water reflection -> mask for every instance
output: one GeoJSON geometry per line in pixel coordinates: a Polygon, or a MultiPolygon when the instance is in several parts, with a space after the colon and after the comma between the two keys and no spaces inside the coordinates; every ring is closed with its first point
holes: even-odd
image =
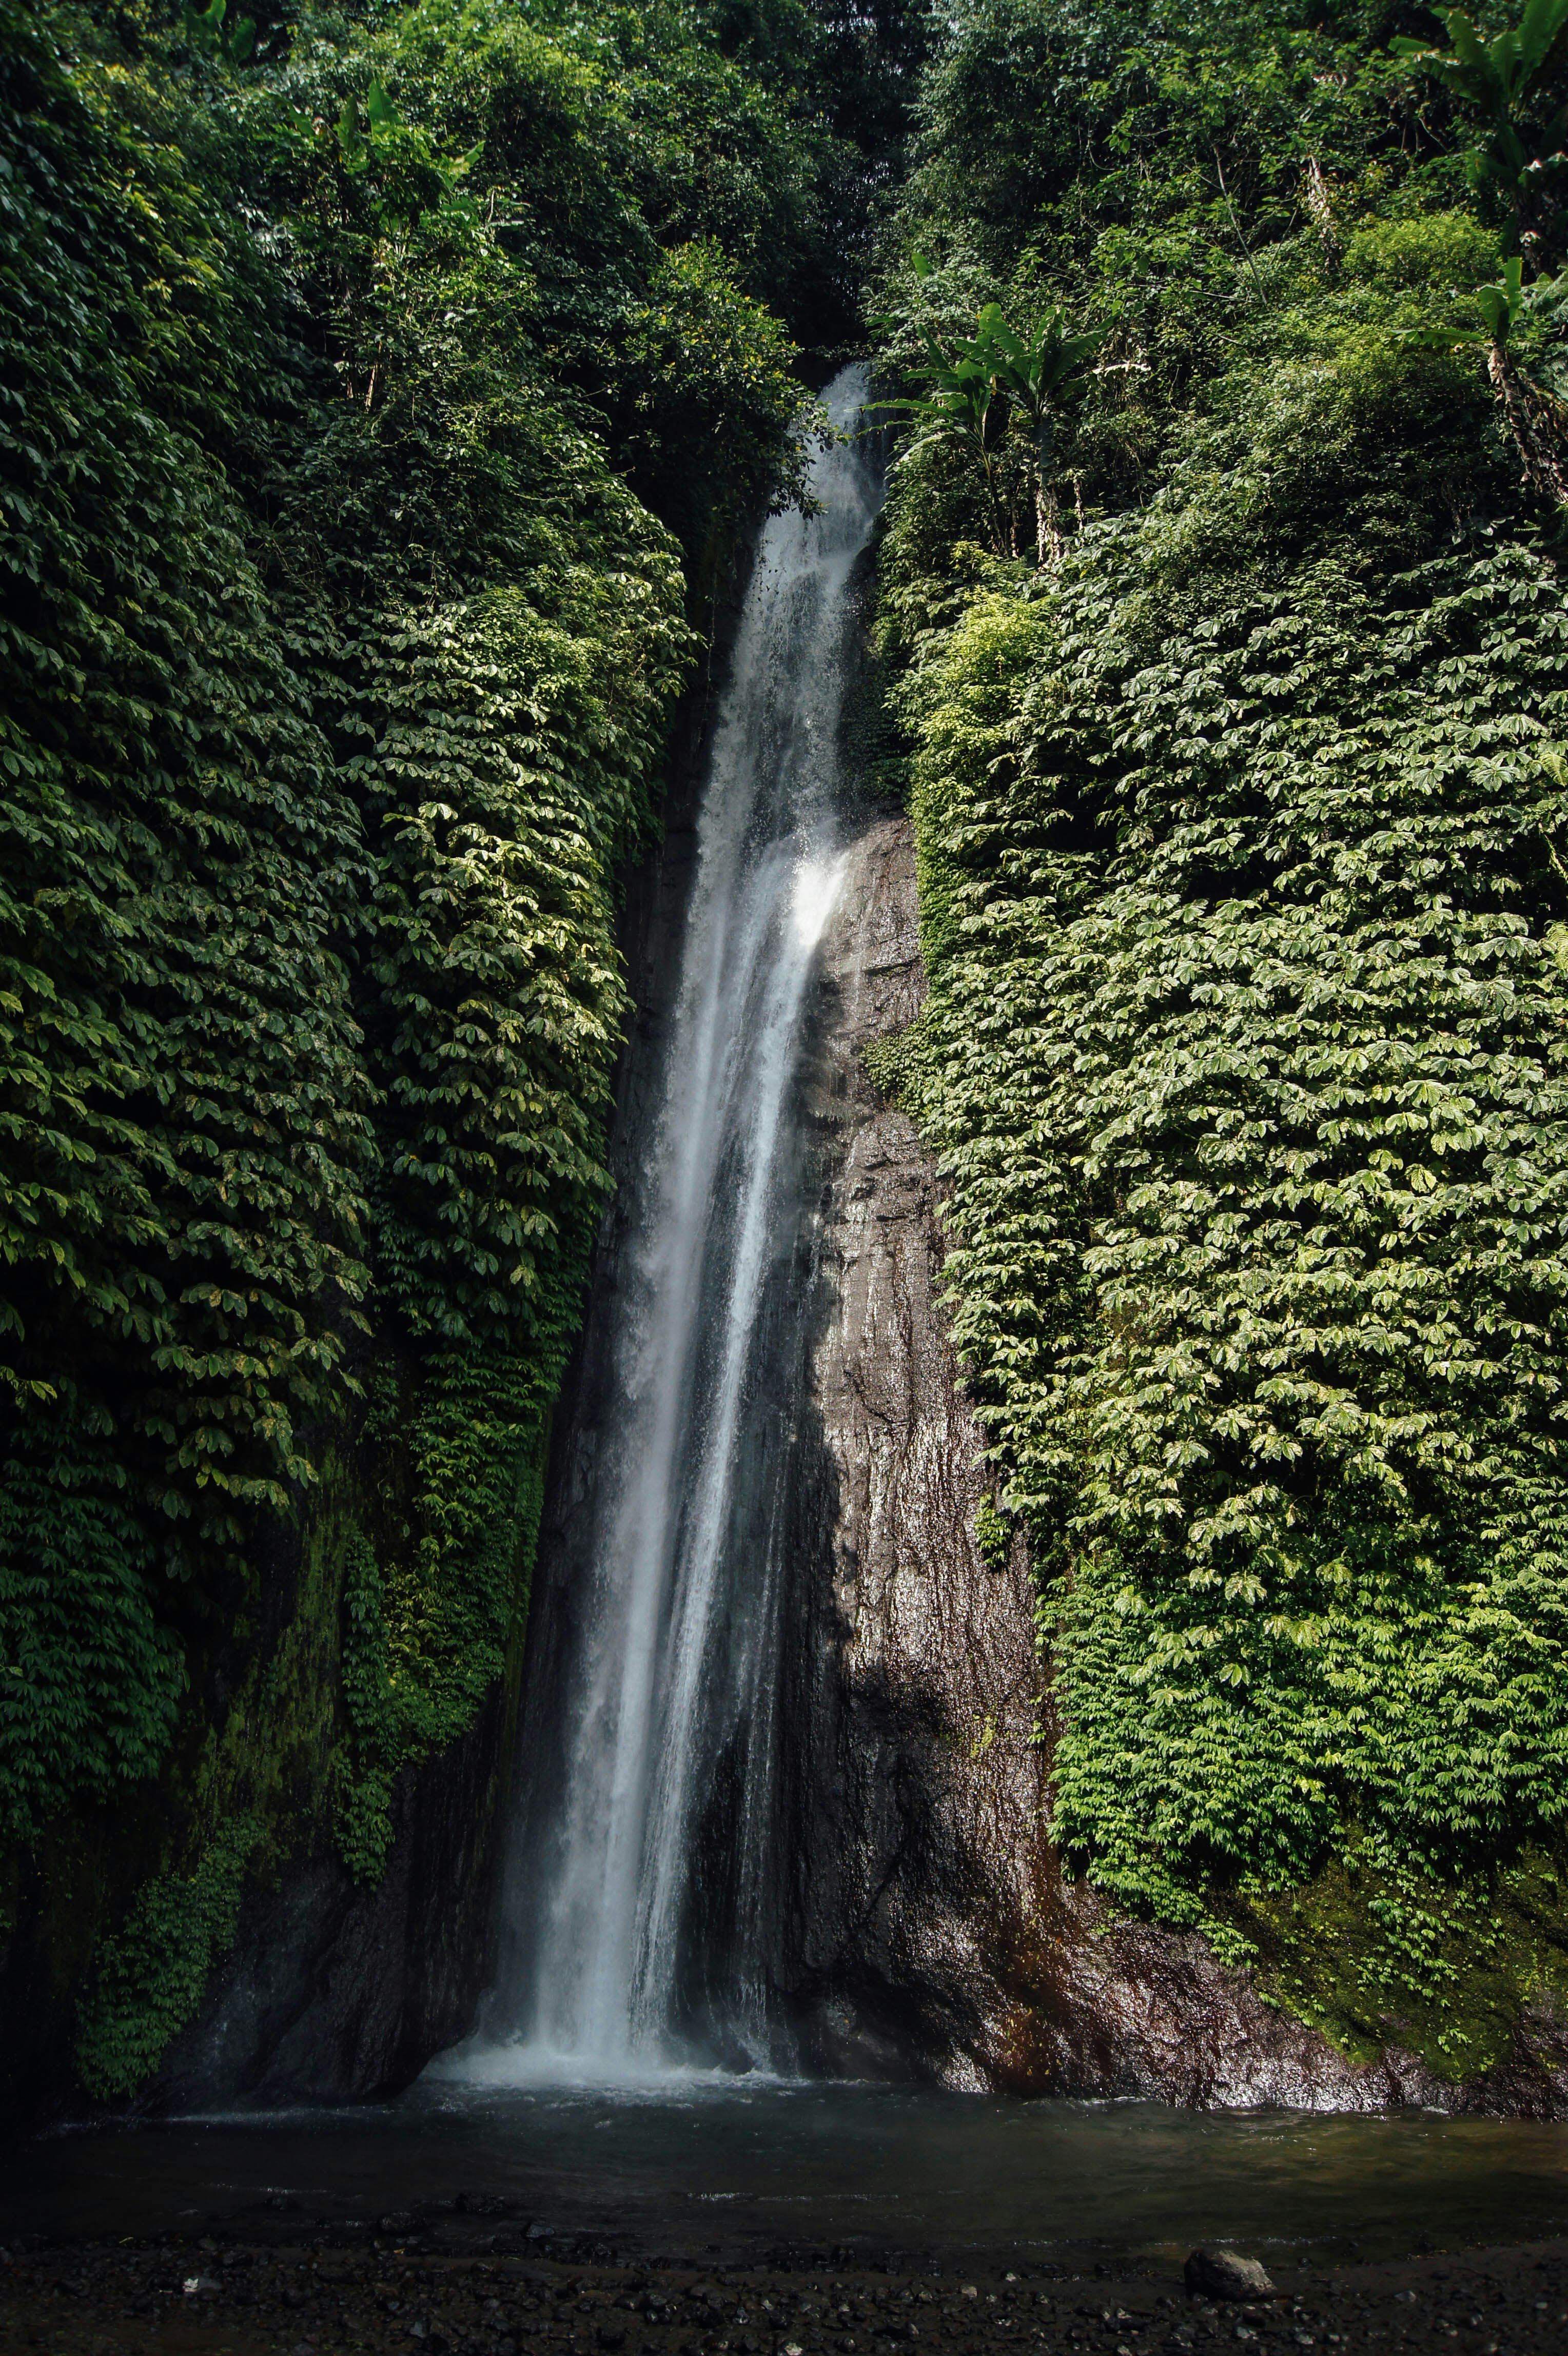
{"type": "Polygon", "coordinates": [[[593,2238],[628,2254],[742,2258],[779,2251],[961,2255],[990,2251],[1075,2264],[1100,2251],[1151,2254],[1229,2237],[1262,2252],[1376,2256],[1418,2248],[1527,2239],[1568,2230],[1568,2128],[1408,2113],[1372,2118],[1278,2113],[1193,2115],[1140,2104],[1023,2103],[927,2091],[690,2078],[623,2087],[483,2084],[431,2074],[398,2103],[342,2112],[177,2121],[139,2129],[54,2136],[0,2159],[0,2201],[12,2231],[74,2234],[147,2232],[199,2218],[264,2224],[283,2200],[290,2218],[329,2225],[422,2210],[435,2233],[465,2230],[456,2194],[484,2194],[487,2228],[518,2240],[593,2238]]]}

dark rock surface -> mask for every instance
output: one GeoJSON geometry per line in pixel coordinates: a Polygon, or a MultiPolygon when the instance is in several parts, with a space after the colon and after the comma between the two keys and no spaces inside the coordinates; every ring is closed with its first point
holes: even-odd
{"type": "Polygon", "coordinates": [[[783,2265],[736,2267],[657,2258],[634,2265],[546,2258],[519,2235],[496,2235],[487,2251],[443,2246],[440,2238],[295,2233],[268,2242],[258,2235],[85,2245],[0,2254],[0,2348],[46,2347],[56,2356],[121,2356],[121,2351],[180,2350],[196,2356],[314,2356],[351,2349],[399,2356],[523,2356],[531,2350],[594,2356],[927,2356],[931,2349],[1103,2351],[1105,2356],[1196,2356],[1196,2351],[1244,2346],[1251,2356],[1316,2356],[1445,2345],[1470,2356],[1525,2356],[1562,2347],[1568,2322],[1568,2254],[1562,2244],[1384,2264],[1282,2269],[1282,2294],[1266,2303],[1221,2307],[1185,2290],[1174,2265],[1156,2270],[961,2261],[873,2270],[804,2253],[783,2265]]]}
{"type": "Polygon", "coordinates": [[[1240,2302],[1274,2297],[1275,2286],[1262,2263],[1228,2248],[1196,2249],[1188,2255],[1184,2267],[1184,2283],[1189,2293],[1222,2301],[1240,2302]]]}
{"type": "Polygon", "coordinates": [[[466,2033],[488,1973],[491,1875],[506,1778],[510,1713],[504,1687],[497,1686],[468,1734],[403,1777],[393,1800],[394,1836],[386,1873],[371,1889],[356,1886],[335,1854],[293,1859],[275,1890],[247,1894],[234,1947],[216,1970],[198,2021],[176,2041],[137,2108],[161,2113],[238,2103],[341,2102],[396,2092],[410,2083],[432,2055],[466,2033]]]}

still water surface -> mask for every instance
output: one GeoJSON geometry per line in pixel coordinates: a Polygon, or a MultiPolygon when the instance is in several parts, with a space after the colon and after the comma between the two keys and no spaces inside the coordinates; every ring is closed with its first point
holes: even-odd
{"type": "Polygon", "coordinates": [[[415,2212],[414,2230],[499,2233],[540,2246],[592,2239],[621,2254],[745,2261],[784,2251],[868,2260],[1004,2256],[1076,2265],[1099,2254],[1165,2255],[1205,2239],[1231,2239],[1265,2255],[1344,2257],[1530,2239],[1568,2231],[1568,2127],[1413,2115],[1350,2118],[1285,2113],[1200,2115],[1149,2104],[1015,2101],[928,2090],[700,2079],[626,2088],[483,2085],[430,2076],[394,2104],[335,2112],[177,2121],[126,2131],[59,2134],[0,2156],[0,2210],[12,2234],[33,2229],[63,2238],[223,2225],[270,2231],[371,2224],[385,2211],[415,2212]],[[508,2204],[507,2215],[477,2220],[451,2214],[458,2192],[508,2204]]]}

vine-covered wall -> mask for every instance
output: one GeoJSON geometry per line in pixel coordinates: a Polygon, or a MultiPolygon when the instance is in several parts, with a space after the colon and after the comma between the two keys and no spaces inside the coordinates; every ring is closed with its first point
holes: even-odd
{"type": "Polygon", "coordinates": [[[614,935],[618,877],[655,828],[672,712],[736,534],[760,502],[794,496],[809,410],[793,330],[832,342],[848,296],[824,227],[854,156],[805,87],[814,20],[786,8],[740,27],[698,10],[458,5],[260,14],[106,4],[0,12],[0,632],[6,684],[0,739],[0,1960],[34,2026],[0,2068],[49,2078],[68,2031],[79,2083],[100,2097],[132,2094],[192,2017],[244,1900],[302,1853],[330,1851],[363,1883],[384,1869],[398,1778],[465,1732],[501,1675],[524,1611],[548,1426],[604,1195],[603,1129],[628,1001],[614,935]]]}
{"type": "Polygon", "coordinates": [[[1000,1525],[1024,1525],[1036,1568],[1055,1836],[1066,1860],[1133,1912],[1191,1927],[1355,2051],[1403,2042],[1455,2080],[1503,2055],[1524,2008],[1568,1995],[1568,1492],[1562,1474],[1568,1336],[1568,617],[1563,602],[1563,169],[1552,156],[1568,80],[1561,11],[1487,7],[1481,31],[1530,52],[1505,107],[1426,12],[1345,0],[1197,8],[969,0],[925,86],[918,155],[884,259],[884,369],[912,402],[883,556],[881,631],[912,782],[930,1006],[880,1066],[943,1158],[954,1331],[994,1454],[1000,1525]]]}

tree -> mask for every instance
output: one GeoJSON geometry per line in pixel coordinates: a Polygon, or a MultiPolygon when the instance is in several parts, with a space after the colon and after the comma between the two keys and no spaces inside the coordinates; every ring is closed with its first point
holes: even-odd
{"type": "Polygon", "coordinates": [[[981,460],[993,545],[997,555],[1005,552],[994,466],[998,439],[991,429],[997,388],[988,341],[980,336],[948,351],[931,330],[926,330],[927,358],[916,369],[929,390],[920,396],[875,404],[882,410],[905,412],[921,428],[903,455],[904,463],[935,442],[955,441],[971,448],[981,460]]]}
{"type": "Polygon", "coordinates": [[[988,351],[993,386],[1004,395],[1010,406],[1010,425],[1027,441],[1035,492],[1038,559],[1042,563],[1059,561],[1061,547],[1058,503],[1053,475],[1057,411],[1081,381],[1082,365],[1101,343],[1106,330],[1098,327],[1076,336],[1066,334],[1063,310],[1055,305],[1026,341],[1013,334],[998,305],[991,304],[980,314],[979,331],[988,351]]]}
{"type": "MultiPolygon", "coordinates": [[[[1011,431],[1026,444],[1035,507],[1038,562],[1060,561],[1061,539],[1053,472],[1058,412],[1081,382],[1083,364],[1103,340],[1103,327],[1069,336],[1061,306],[1053,306],[1038,326],[1021,337],[1009,325],[998,303],[990,303],[978,314],[975,337],[947,349],[932,331],[926,330],[927,359],[916,366],[929,390],[918,397],[878,405],[909,414],[922,426],[906,457],[937,440],[954,439],[971,445],[982,461],[993,546],[998,555],[1005,552],[994,459],[1003,435],[1011,431]]],[[[929,267],[917,255],[916,269],[923,278],[929,267]]]]}
{"type": "Polygon", "coordinates": [[[1531,344],[1560,329],[1558,315],[1568,297],[1568,276],[1523,287],[1521,258],[1515,256],[1507,261],[1501,280],[1474,289],[1481,324],[1467,330],[1423,330],[1412,332],[1411,342],[1454,350],[1479,348],[1530,489],[1558,509],[1568,509],[1568,412],[1557,391],[1522,359],[1531,344]]]}
{"type": "Polygon", "coordinates": [[[1568,0],[1530,0],[1520,21],[1485,43],[1469,16],[1460,9],[1439,11],[1453,47],[1445,49],[1402,36],[1391,41],[1392,51],[1429,69],[1465,106],[1482,118],[1487,127],[1481,141],[1466,156],[1466,172],[1474,188],[1495,188],[1512,210],[1516,235],[1523,244],[1532,234],[1526,225],[1527,208],[1548,174],[1568,162],[1560,144],[1568,133],[1568,107],[1557,107],[1543,126],[1531,124],[1528,105],[1533,85],[1568,21],[1568,0]]]}

